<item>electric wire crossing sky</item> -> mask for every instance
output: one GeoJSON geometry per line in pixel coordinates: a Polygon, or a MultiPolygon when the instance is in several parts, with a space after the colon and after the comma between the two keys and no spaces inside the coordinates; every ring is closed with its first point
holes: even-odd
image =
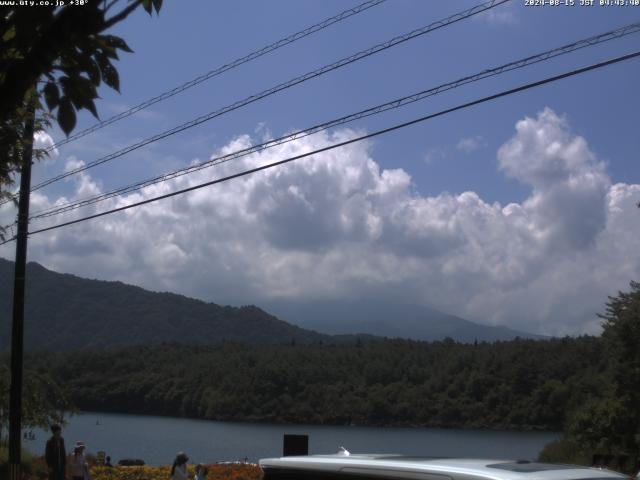
{"type": "MultiPolygon", "coordinates": [[[[141,190],[146,187],[242,157],[341,125],[414,103],[464,85],[549,60],[553,58],[640,32],[640,23],[636,22],[495,67],[487,68],[476,73],[315,125],[302,130],[201,162],[79,200],[60,203],[32,214],[30,220],[40,220],[70,212],[123,194],[141,190]]],[[[511,0],[491,0],[393,38],[254,94],[123,148],[43,181],[32,187],[32,192],[96,166],[112,161],[142,147],[184,131],[265,98],[432,32],[496,8],[511,0]]],[[[450,108],[446,109],[364,135],[255,168],[170,193],[50,226],[32,230],[29,234],[41,233],[129,209],[250,174],[262,170],[397,130],[456,111],[617,63],[637,58],[640,52],[634,52],[604,61],[548,77],[450,108]]],[[[106,126],[133,115],[157,103],[179,94],[192,87],[277,50],[283,47],[382,4],[385,0],[370,0],[348,9],[208,72],[66,138],[47,148],[48,152],[81,138],[96,132],[106,126]]],[[[0,244],[16,240],[13,236],[0,244]]]]}
{"type": "Polygon", "coordinates": [[[170,98],[206,81],[251,61],[255,60],[261,57],[313,34],[360,13],[361,13],[388,0],[370,0],[317,23],[307,28],[292,34],[264,47],[250,53],[229,63],[225,64],[172,89],[162,93],[90,127],[82,130],[50,146],[46,151],[50,152],[58,147],[78,139],[143,110],[155,104],[170,98]]]}
{"type": "Polygon", "coordinates": [[[368,48],[317,69],[291,79],[214,111],[196,118],[190,121],[126,147],[118,151],[90,162],[83,166],[73,169],[44,181],[32,187],[32,192],[63,179],[107,162],[111,161],[137,149],[199,125],[206,122],[292,87],[359,61],[363,59],[458,22],[467,19],[496,7],[511,0],[492,0],[445,18],[368,48]]]}
{"type": "Polygon", "coordinates": [[[293,141],[336,126],[343,125],[356,120],[405,106],[452,89],[493,76],[548,60],[555,57],[629,35],[640,31],[640,23],[634,23],[618,29],[584,39],[550,50],[493,68],[483,70],[475,74],[373,107],[345,116],[307,128],[303,130],[243,149],[158,176],[138,182],[104,193],[73,202],[69,202],[36,212],[29,218],[33,220],[53,216],[96,203],[123,194],[130,193],[155,184],[226,162],[279,145],[293,141]]]}

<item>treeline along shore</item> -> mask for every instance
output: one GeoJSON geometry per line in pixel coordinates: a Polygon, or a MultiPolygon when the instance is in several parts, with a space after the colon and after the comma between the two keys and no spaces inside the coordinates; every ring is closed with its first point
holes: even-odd
{"type": "Polygon", "coordinates": [[[451,427],[500,429],[561,430],[573,412],[591,398],[597,398],[607,380],[607,362],[602,338],[584,336],[577,338],[463,344],[449,340],[433,342],[382,339],[343,345],[317,344],[255,345],[227,342],[213,346],[162,345],[30,354],[26,363],[31,368],[49,376],[69,393],[71,400],[80,410],[179,416],[226,421],[234,421],[393,426],[451,427]]]}

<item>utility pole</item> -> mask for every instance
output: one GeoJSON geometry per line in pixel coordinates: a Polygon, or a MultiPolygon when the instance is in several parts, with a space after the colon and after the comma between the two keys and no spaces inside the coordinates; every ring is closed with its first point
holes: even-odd
{"type": "Polygon", "coordinates": [[[35,105],[31,100],[24,129],[21,176],[18,211],[18,220],[15,263],[11,349],[11,367],[9,445],[9,480],[21,480],[21,444],[22,410],[23,358],[24,328],[24,305],[28,226],[33,140],[35,117],[35,105]]]}

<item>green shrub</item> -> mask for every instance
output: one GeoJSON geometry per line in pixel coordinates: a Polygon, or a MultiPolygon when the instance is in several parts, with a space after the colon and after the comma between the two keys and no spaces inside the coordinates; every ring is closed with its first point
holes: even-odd
{"type": "MultiPolygon", "coordinates": [[[[8,462],[8,447],[4,446],[0,446],[0,464],[3,464],[8,462]]],[[[25,449],[22,449],[22,454],[21,454],[23,463],[24,462],[30,462],[33,458],[33,454],[29,451],[25,449]]]]}
{"type": "Polygon", "coordinates": [[[578,444],[566,438],[561,439],[547,444],[540,453],[538,459],[539,461],[547,463],[564,463],[591,466],[591,460],[589,455],[582,452],[578,444]]]}
{"type": "MultiPolygon", "coordinates": [[[[47,469],[43,459],[35,456],[27,450],[23,449],[21,457],[22,472],[29,478],[34,480],[45,479],[47,478],[47,469]]],[[[0,447],[0,479],[8,478],[9,469],[8,466],[8,447],[0,447]]]]}

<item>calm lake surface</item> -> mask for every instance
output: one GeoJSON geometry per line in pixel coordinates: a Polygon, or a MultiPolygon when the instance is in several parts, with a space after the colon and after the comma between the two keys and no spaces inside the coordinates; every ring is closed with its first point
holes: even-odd
{"type": "MultiPolygon", "coordinates": [[[[335,453],[340,445],[355,453],[397,453],[413,455],[485,457],[515,459],[534,459],[545,444],[559,437],[559,433],[545,432],[533,432],[358,427],[232,423],[150,416],[95,413],[82,413],[71,418],[63,433],[68,451],[79,440],[86,442],[90,454],[102,450],[112,457],[113,464],[122,458],[140,458],[150,465],[169,464],[179,450],[183,450],[189,455],[191,463],[239,460],[246,458],[254,462],[261,458],[281,456],[283,433],[308,434],[310,454],[335,453]]],[[[35,431],[36,440],[23,441],[24,447],[38,454],[43,454],[48,432],[35,431]]]]}

